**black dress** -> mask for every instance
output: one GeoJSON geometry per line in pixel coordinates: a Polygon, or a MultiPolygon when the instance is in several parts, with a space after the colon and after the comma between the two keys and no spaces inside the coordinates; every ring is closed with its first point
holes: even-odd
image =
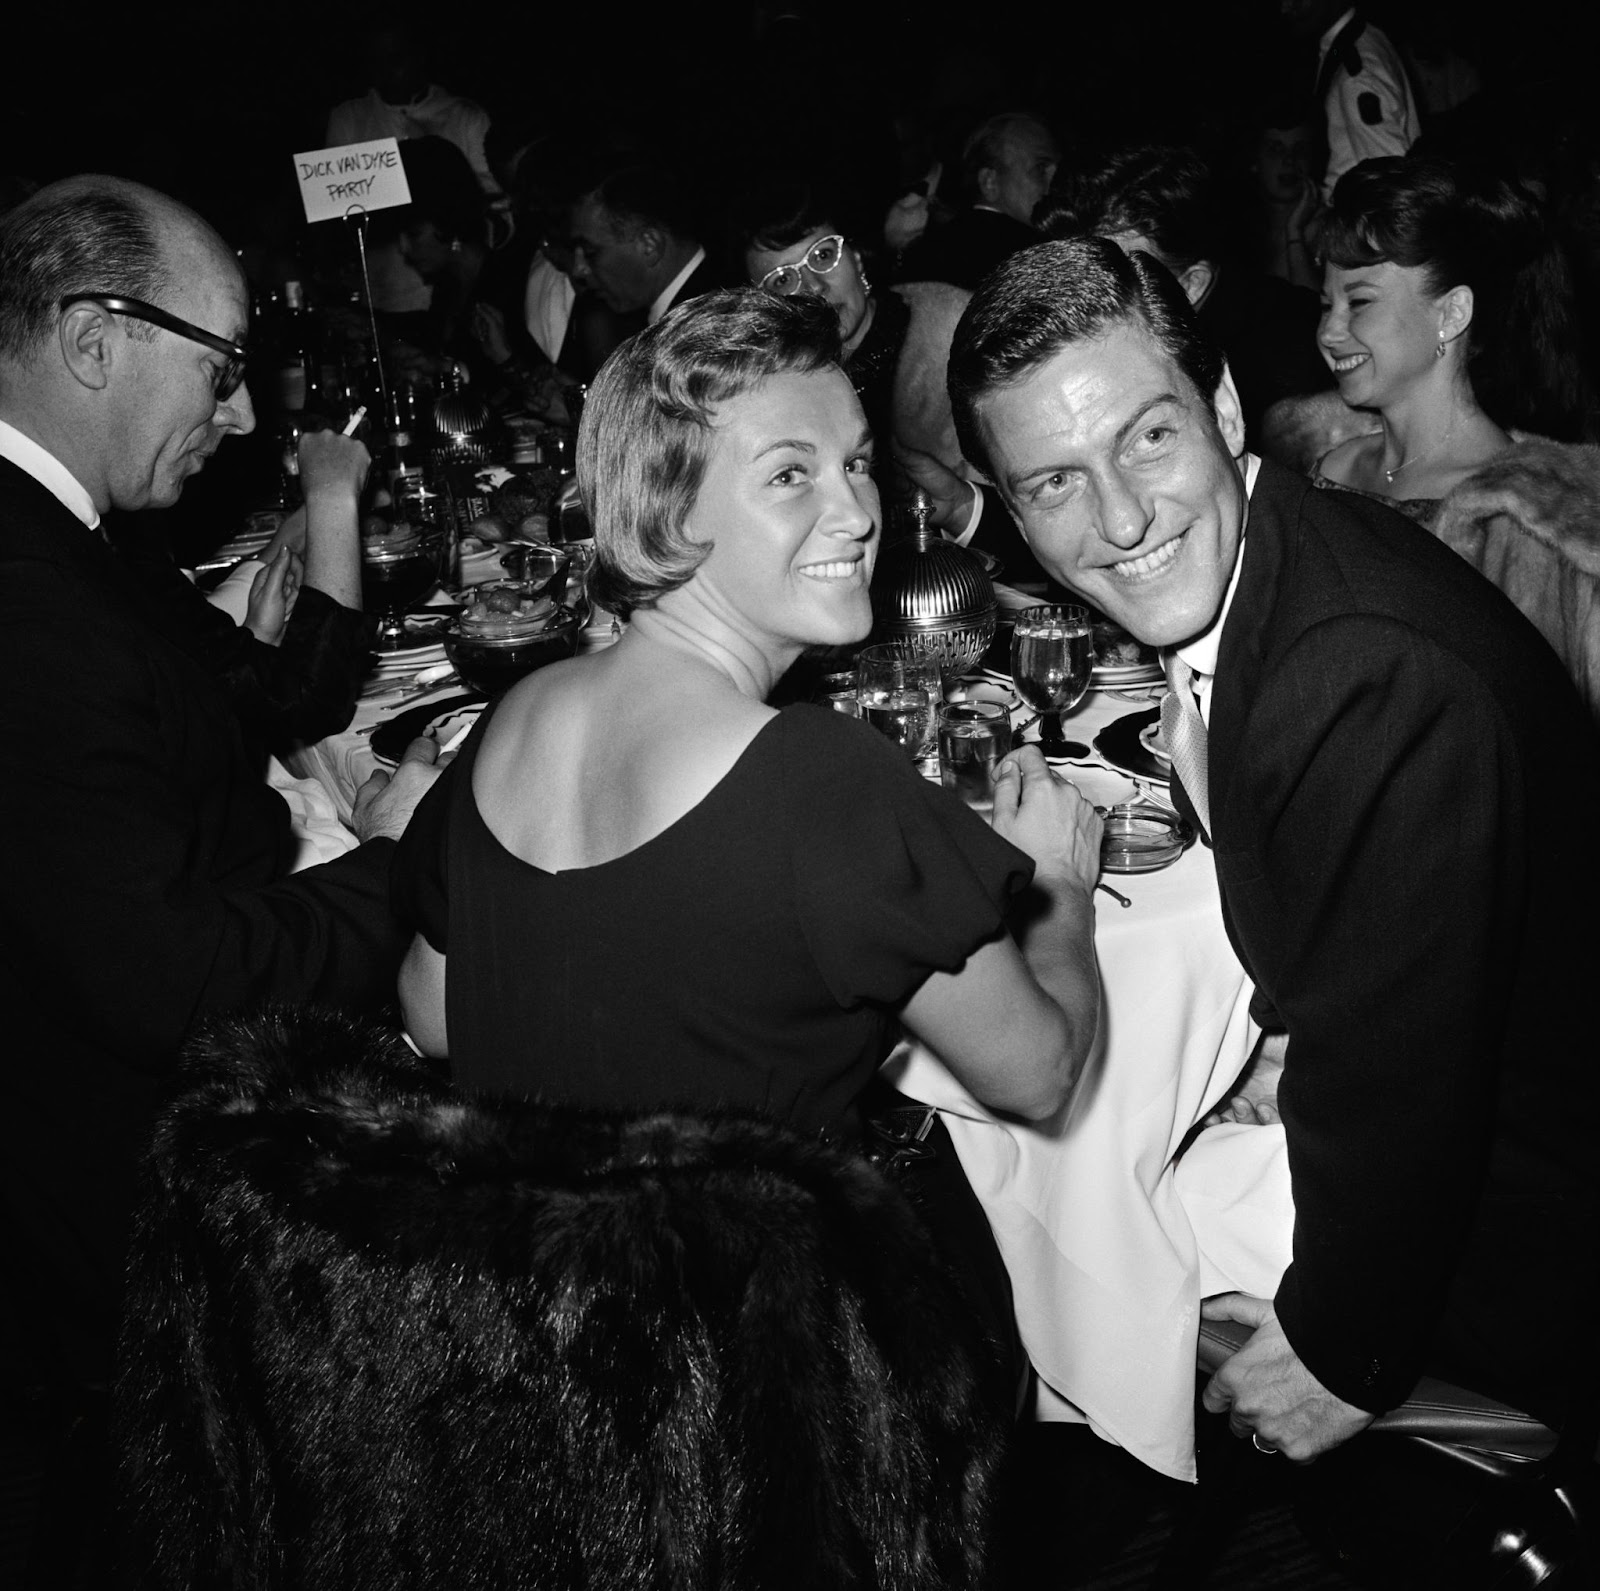
{"type": "Polygon", "coordinates": [[[932,971],[958,969],[970,953],[1001,930],[1008,895],[1031,877],[1032,863],[947,792],[920,778],[903,753],[860,721],[803,703],[783,710],[765,724],[724,779],[682,818],[626,855],[596,866],[551,873],[512,856],[489,831],[472,796],[471,781],[482,725],[414,815],[395,865],[397,908],[448,960],[446,1000],[453,1078],[468,1091],[528,1096],[618,1110],[728,1107],[762,1113],[805,1131],[854,1127],[854,1104],[892,1042],[896,1011],[932,971]]]}

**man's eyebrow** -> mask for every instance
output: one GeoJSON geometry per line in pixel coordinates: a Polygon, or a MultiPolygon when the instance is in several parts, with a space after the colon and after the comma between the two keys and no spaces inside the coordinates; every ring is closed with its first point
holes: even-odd
{"type": "Polygon", "coordinates": [[[1175,405],[1186,410],[1188,406],[1180,393],[1168,392],[1148,399],[1118,430],[1115,437],[1115,444],[1119,449],[1129,437],[1139,429],[1145,418],[1153,410],[1165,405],[1175,405]]]}

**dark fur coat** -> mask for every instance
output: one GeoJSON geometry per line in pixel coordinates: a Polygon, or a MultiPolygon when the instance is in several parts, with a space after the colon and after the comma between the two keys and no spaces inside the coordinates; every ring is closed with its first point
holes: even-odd
{"type": "Polygon", "coordinates": [[[867,1162],[750,1119],[611,1119],[528,1104],[463,1099],[391,1037],[325,1017],[282,1011],[217,1027],[191,1051],[186,1091],[161,1119],[137,1219],[118,1394],[132,1550],[145,1585],[179,1588],[592,1588],[967,1587],[980,1581],[987,1492],[1002,1434],[977,1393],[978,1333],[904,1197],[867,1162]]]}

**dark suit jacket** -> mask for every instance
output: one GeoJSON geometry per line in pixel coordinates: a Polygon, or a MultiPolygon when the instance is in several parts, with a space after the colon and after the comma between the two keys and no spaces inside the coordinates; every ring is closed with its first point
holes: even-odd
{"type": "Polygon", "coordinates": [[[1297,1207],[1293,1259],[1276,1301],[1294,1349],[1322,1383],[1347,1401],[1377,1411],[1401,1402],[1427,1359],[1430,1368],[1559,1420],[1593,1355],[1597,1225],[1594,904],[1600,897],[1596,846],[1573,833],[1600,811],[1600,747],[1554,654],[1514,607],[1458,556],[1388,508],[1263,465],[1251,503],[1240,582],[1223,630],[1210,722],[1210,800],[1216,861],[1229,935],[1289,1043],[1279,1095],[1297,1207]]]}
{"type": "Polygon", "coordinates": [[[8,1144],[2,1167],[7,1304],[0,1308],[4,1347],[25,1377],[101,1378],[118,1293],[133,1166],[180,1042],[200,1015],[273,997],[366,1008],[389,1000],[405,938],[387,908],[391,841],[373,841],[335,862],[286,877],[293,850],[285,806],[243,747],[237,717],[215,680],[145,620],[139,590],[110,548],[21,470],[0,459],[0,830],[5,882],[0,897],[0,1007],[5,1025],[8,1144]]]}
{"type": "Polygon", "coordinates": [[[716,263],[713,254],[708,250],[706,256],[680,287],[668,305],[668,311],[704,293],[730,285],[745,285],[741,284],[730,284],[716,263]]]}
{"type": "Polygon", "coordinates": [[[907,249],[893,280],[900,282],[941,281],[974,291],[993,269],[1016,252],[1043,241],[1037,230],[1003,213],[981,208],[970,208],[943,224],[933,225],[907,249]]]}

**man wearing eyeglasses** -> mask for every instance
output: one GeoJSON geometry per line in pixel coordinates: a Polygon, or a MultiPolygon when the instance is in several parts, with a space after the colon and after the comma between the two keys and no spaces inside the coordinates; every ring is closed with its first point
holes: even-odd
{"type": "Polygon", "coordinates": [[[105,1383],[135,1163],[181,1041],[208,1014],[276,999],[372,1008],[391,997],[404,940],[387,911],[387,868],[392,845],[432,776],[423,756],[361,794],[354,824],[364,843],[338,861],[288,876],[293,851],[285,807],[244,750],[238,720],[216,681],[153,625],[140,588],[102,533],[102,514],[171,504],[223,441],[255,424],[243,376],[247,314],[246,284],[222,240],[197,216],[153,191],[103,177],[54,184],[0,219],[0,723],[0,867],[0,1008],[6,1012],[10,1141],[0,1178],[9,1307],[0,1318],[0,1364],[21,1370],[23,1392],[105,1383]]]}

